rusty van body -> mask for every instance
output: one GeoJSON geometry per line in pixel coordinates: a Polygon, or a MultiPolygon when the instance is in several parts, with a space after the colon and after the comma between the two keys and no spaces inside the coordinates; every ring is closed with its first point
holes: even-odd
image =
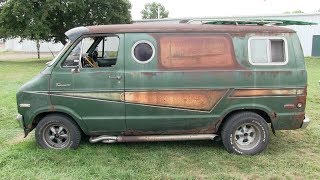
{"type": "Polygon", "coordinates": [[[280,27],[265,26],[201,25],[182,24],[174,25],[134,25],[110,25],[79,27],[66,32],[69,41],[61,52],[41,73],[21,87],[17,94],[18,120],[26,135],[36,127],[36,140],[41,147],[54,149],[73,148],[79,146],[81,133],[91,137],[90,142],[104,142],[161,141],[213,139],[220,136],[227,150],[239,154],[256,154],[265,149],[269,139],[269,124],[272,131],[305,128],[309,121],[305,114],[307,87],[307,76],[303,54],[297,34],[292,30],[280,27]]]}

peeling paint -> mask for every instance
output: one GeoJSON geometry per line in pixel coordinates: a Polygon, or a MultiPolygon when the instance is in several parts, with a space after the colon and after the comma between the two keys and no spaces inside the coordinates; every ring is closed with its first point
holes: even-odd
{"type": "Polygon", "coordinates": [[[177,91],[156,91],[134,92],[125,92],[125,100],[126,102],[143,104],[160,106],[173,107],[187,109],[197,110],[210,111],[223,96],[227,90],[185,90],[181,91],[177,91]]]}

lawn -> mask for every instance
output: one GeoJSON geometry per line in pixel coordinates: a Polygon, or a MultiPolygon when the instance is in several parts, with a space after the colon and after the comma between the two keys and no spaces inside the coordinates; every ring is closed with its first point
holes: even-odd
{"type": "Polygon", "coordinates": [[[241,156],[227,153],[220,142],[202,141],[143,143],[93,144],[83,141],[77,150],[54,151],[41,149],[35,144],[33,132],[24,140],[22,131],[15,120],[16,113],[16,103],[15,94],[18,88],[25,82],[41,71],[47,59],[38,60],[34,59],[29,59],[21,61],[0,61],[0,178],[9,179],[187,179],[210,179],[214,178],[225,179],[306,179],[320,179],[320,90],[318,82],[320,78],[320,59],[312,58],[306,58],[309,76],[308,83],[307,113],[312,121],[308,129],[291,131],[277,131],[276,136],[272,135],[268,149],[261,154],[254,156],[241,156]]]}

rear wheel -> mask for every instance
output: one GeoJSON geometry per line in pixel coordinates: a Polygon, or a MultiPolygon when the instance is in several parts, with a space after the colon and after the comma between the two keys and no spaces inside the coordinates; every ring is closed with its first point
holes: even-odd
{"type": "Polygon", "coordinates": [[[221,134],[223,143],[228,152],[239,154],[243,154],[252,155],[257,154],[261,152],[266,148],[269,141],[269,131],[268,126],[265,120],[259,115],[255,113],[251,112],[242,112],[233,115],[227,119],[227,121],[224,125],[221,134]]]}
{"type": "Polygon", "coordinates": [[[53,115],[48,115],[43,118],[39,123],[36,128],[35,135],[36,140],[39,146],[43,148],[52,149],[65,149],[70,148],[74,149],[78,147],[80,143],[81,139],[81,132],[77,125],[69,118],[66,116],[58,114],[51,114],[53,115]]]}

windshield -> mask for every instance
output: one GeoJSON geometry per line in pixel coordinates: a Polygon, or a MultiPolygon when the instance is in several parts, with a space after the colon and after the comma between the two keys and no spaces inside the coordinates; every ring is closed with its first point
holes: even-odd
{"type": "Polygon", "coordinates": [[[66,50],[69,45],[71,41],[68,41],[62,49],[56,57],[55,55],[55,58],[47,63],[49,65],[47,66],[52,66],[60,57],[62,53],[66,50]]]}

